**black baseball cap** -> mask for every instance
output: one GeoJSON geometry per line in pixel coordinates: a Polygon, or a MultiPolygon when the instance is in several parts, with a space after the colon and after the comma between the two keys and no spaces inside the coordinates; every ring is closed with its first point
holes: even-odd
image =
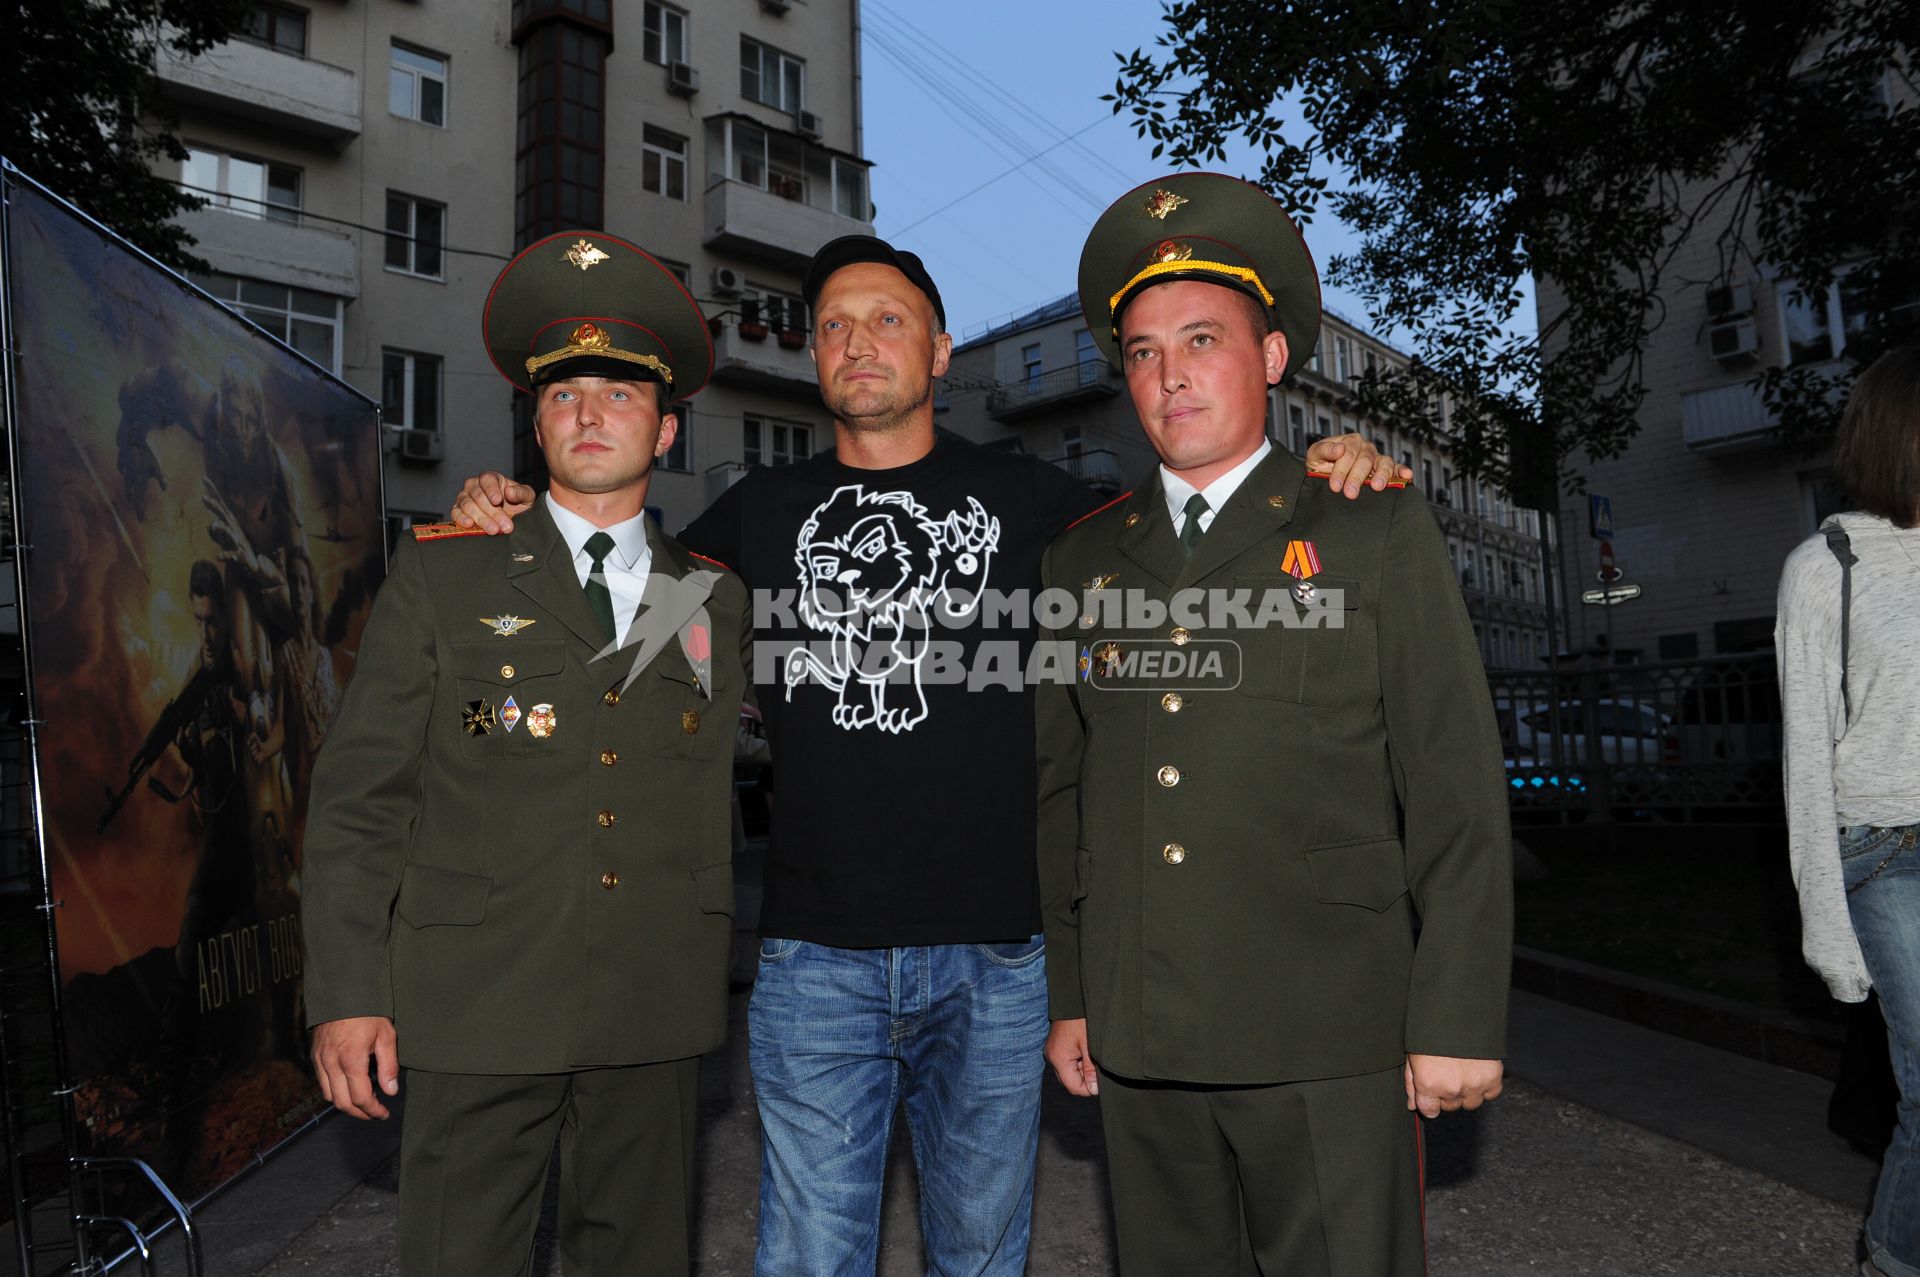
{"type": "Polygon", "coordinates": [[[896,268],[923,292],[933,306],[941,331],[946,327],[944,308],[939,292],[920,258],[912,252],[897,249],[877,237],[866,235],[847,235],[828,242],[813,256],[803,283],[803,296],[809,307],[813,306],[826,281],[832,274],[849,265],[866,262],[882,264],[896,268]]]}

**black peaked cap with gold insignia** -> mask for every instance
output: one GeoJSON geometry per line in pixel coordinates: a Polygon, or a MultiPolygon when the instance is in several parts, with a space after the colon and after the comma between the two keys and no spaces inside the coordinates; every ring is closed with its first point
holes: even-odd
{"type": "Polygon", "coordinates": [[[637,246],[597,231],[567,231],[548,236],[529,245],[502,269],[491,290],[483,316],[483,336],[495,367],[519,389],[529,391],[548,382],[571,376],[596,376],[665,382],[676,400],[689,396],[705,385],[714,363],[711,336],[700,306],[666,267],[637,246]]]}
{"type": "Polygon", "coordinates": [[[1228,286],[1252,296],[1267,309],[1269,330],[1284,333],[1288,346],[1287,376],[1311,359],[1320,324],[1321,302],[1318,273],[1302,236],[1281,206],[1259,187],[1228,175],[1190,172],[1170,175],[1137,187],[1115,202],[1095,223],[1083,250],[1078,276],[1080,301],[1088,328],[1110,362],[1120,366],[1119,325],[1125,306],[1145,288],[1172,280],[1197,280],[1228,286]]]}

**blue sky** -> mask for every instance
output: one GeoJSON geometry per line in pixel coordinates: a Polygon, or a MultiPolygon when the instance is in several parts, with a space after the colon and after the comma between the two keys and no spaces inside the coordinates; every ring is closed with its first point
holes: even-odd
{"type": "MultiPolygon", "coordinates": [[[[1118,67],[1114,52],[1149,45],[1163,29],[1159,0],[998,0],[929,4],[906,0],[862,0],[865,153],[875,164],[872,180],[877,234],[922,255],[940,288],[956,339],[979,325],[1072,291],[1084,237],[1097,215],[1124,191],[1170,169],[1099,96],[1112,90],[1118,67]],[[1006,173],[1035,150],[1050,146],[1043,160],[1006,173]]],[[[1317,262],[1354,247],[1355,239],[1324,210],[1304,231],[1317,262]]],[[[1369,323],[1359,298],[1328,289],[1327,304],[1363,326],[1369,323]]],[[[1258,169],[1254,159],[1225,170],[1250,178],[1258,169]]]]}

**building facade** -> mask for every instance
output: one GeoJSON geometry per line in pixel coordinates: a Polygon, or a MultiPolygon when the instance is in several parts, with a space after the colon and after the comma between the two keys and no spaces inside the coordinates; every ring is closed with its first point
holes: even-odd
{"type": "MultiPolygon", "coordinates": [[[[1356,431],[1410,468],[1435,509],[1488,668],[1539,668],[1562,643],[1563,623],[1548,605],[1541,515],[1514,507],[1501,493],[1456,471],[1444,446],[1420,442],[1408,431],[1359,413],[1352,392],[1356,381],[1372,368],[1404,365],[1408,356],[1329,310],[1312,360],[1269,396],[1268,436],[1299,457],[1321,437],[1356,431]]],[[[1140,428],[1122,378],[1102,357],[1083,321],[1076,294],[982,327],[957,346],[938,401],[942,427],[979,443],[1021,451],[1052,461],[1100,490],[1117,494],[1147,481],[1158,461],[1140,428]]]]}
{"type": "Polygon", "coordinates": [[[174,174],[211,203],[183,217],[211,271],[196,282],[383,404],[388,506],[395,525],[443,515],[459,478],[489,468],[541,479],[527,408],[493,371],[480,338],[480,318],[491,281],[518,248],[553,231],[592,227],[637,243],[674,268],[709,313],[717,356],[713,381],[683,414],[681,438],[657,473],[649,500],[668,529],[680,527],[750,463],[794,460],[831,441],[805,344],[808,322],[797,293],[804,262],[828,238],[872,229],[867,164],[861,155],[858,0],[714,0],[676,5],[646,0],[325,0],[308,5],[258,3],[244,34],[192,60],[163,56],[157,71],[192,157],[174,174]]]}

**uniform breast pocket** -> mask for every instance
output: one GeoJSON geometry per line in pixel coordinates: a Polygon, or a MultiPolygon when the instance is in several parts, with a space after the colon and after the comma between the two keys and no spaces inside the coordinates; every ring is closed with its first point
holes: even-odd
{"type": "Polygon", "coordinates": [[[740,697],[736,692],[723,701],[708,698],[677,645],[670,645],[656,659],[653,668],[642,672],[631,690],[645,693],[637,710],[646,718],[640,732],[649,752],[659,756],[681,759],[711,759],[724,748],[732,750],[738,728],[740,697]]]}
{"type": "Polygon", "coordinates": [[[468,757],[489,758],[533,755],[557,750],[556,739],[561,718],[576,707],[565,705],[562,696],[567,656],[564,639],[528,640],[517,637],[451,644],[452,663],[462,715],[463,748],[468,757]]]}
{"type": "Polygon", "coordinates": [[[1238,690],[1246,696],[1312,705],[1332,705],[1338,700],[1350,636],[1361,614],[1360,581],[1322,573],[1304,582],[1287,575],[1237,576],[1235,588],[1248,590],[1255,627],[1241,638],[1242,676],[1238,690]]]}

